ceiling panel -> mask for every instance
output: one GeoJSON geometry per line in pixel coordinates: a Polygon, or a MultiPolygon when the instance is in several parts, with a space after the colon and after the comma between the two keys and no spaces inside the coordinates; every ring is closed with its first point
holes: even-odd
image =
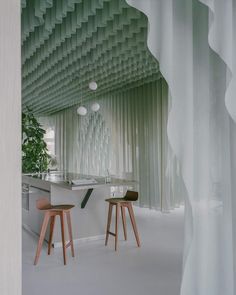
{"type": "Polygon", "coordinates": [[[128,6],[124,0],[22,0],[22,95],[23,111],[28,105],[36,114],[51,114],[68,107],[79,103],[81,99],[85,101],[105,93],[123,90],[157,78],[159,73],[158,64],[148,50],[146,45],[147,33],[147,20],[145,16],[135,9],[128,6]],[[91,80],[95,80],[99,85],[95,94],[87,86],[91,80]]]}

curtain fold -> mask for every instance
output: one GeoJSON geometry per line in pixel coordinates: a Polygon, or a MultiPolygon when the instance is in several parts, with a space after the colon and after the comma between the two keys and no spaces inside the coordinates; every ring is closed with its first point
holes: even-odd
{"type": "Polygon", "coordinates": [[[101,109],[95,113],[89,110],[92,102],[86,104],[89,113],[85,116],[77,116],[76,107],[69,108],[40,121],[55,125],[55,146],[59,169],[93,175],[106,175],[109,170],[110,175],[115,175],[122,178],[138,180],[140,194],[139,205],[166,212],[180,205],[183,201],[184,188],[177,161],[168,143],[167,134],[167,121],[169,109],[168,100],[168,87],[163,78],[156,81],[147,83],[135,88],[117,93],[108,93],[102,97],[98,98],[101,109]]]}
{"type": "Polygon", "coordinates": [[[102,106],[101,111],[106,121],[111,127],[111,135],[112,159],[110,168],[112,173],[121,177],[137,179],[139,183],[140,197],[139,206],[158,209],[167,212],[183,202],[183,196],[185,192],[182,179],[178,172],[178,164],[168,143],[167,134],[167,119],[169,110],[168,87],[163,78],[157,81],[148,83],[127,91],[113,94],[108,94],[102,101],[102,106]]]}
{"type": "Polygon", "coordinates": [[[208,1],[210,0],[198,0],[209,7],[209,29],[208,40],[211,47],[220,57],[224,61],[227,66],[227,87],[225,96],[225,100],[227,109],[234,121],[236,121],[236,104],[234,95],[236,91],[236,59],[235,55],[236,47],[236,2],[233,0],[222,1],[218,0],[208,1]]]}
{"type": "Polygon", "coordinates": [[[172,101],[172,105],[168,121],[168,137],[172,148],[179,161],[182,174],[187,191],[185,221],[185,247],[181,295],[232,295],[236,292],[234,284],[235,276],[235,215],[234,186],[235,164],[234,148],[235,144],[235,123],[231,120],[227,111],[235,118],[235,59],[234,55],[236,30],[235,23],[235,1],[181,0],[176,1],[172,0],[125,0],[131,5],[146,14],[149,22],[148,45],[150,50],[160,63],[160,69],[169,86],[172,101]],[[209,11],[203,3],[210,7],[209,11]],[[225,106],[226,99],[227,110],[225,106]]]}

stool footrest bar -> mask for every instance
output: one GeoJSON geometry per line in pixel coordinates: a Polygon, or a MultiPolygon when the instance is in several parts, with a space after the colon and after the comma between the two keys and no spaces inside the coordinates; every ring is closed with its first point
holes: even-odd
{"type": "Polygon", "coordinates": [[[117,235],[115,233],[108,231],[108,235],[109,234],[115,237],[117,235]]]}
{"type": "Polygon", "coordinates": [[[66,248],[69,248],[67,247],[71,246],[71,240],[68,244],[67,242],[66,248]]]}

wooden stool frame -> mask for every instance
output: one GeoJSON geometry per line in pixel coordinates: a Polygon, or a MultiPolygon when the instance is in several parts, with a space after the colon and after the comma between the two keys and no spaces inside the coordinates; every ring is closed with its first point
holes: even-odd
{"type": "Polygon", "coordinates": [[[118,243],[118,232],[119,214],[121,210],[122,221],[124,233],[124,237],[126,241],[127,239],[127,234],[126,221],[125,208],[127,208],[129,213],[130,218],[134,233],[136,239],[137,245],[139,248],[141,246],[139,236],[135,219],[132,204],[132,202],[128,201],[112,201],[112,199],[108,199],[109,205],[107,223],[105,245],[107,245],[108,241],[109,235],[111,235],[115,237],[115,251],[117,251],[118,243]],[[110,230],[111,220],[112,216],[113,206],[116,206],[115,230],[115,233],[111,232],[110,230]]]}
{"type": "Polygon", "coordinates": [[[66,265],[66,248],[71,247],[71,253],[73,258],[74,256],[74,249],[72,231],[70,209],[63,209],[69,206],[74,207],[73,205],[61,205],[53,206],[49,204],[48,200],[44,199],[41,199],[37,201],[37,206],[39,210],[43,210],[44,212],[44,217],[41,229],[38,243],[35,257],[34,264],[35,266],[38,262],[39,258],[43,244],[45,236],[49,221],[50,221],[50,229],[48,245],[48,255],[52,254],[51,253],[53,235],[56,215],[60,217],[61,229],[62,242],[63,254],[64,265],[66,265]],[[69,239],[69,241],[66,245],[65,238],[65,234],[64,217],[66,215],[67,220],[69,239]]]}

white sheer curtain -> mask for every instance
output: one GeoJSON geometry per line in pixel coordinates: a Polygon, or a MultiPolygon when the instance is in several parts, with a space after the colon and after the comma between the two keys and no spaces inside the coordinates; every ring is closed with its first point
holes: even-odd
{"type": "Polygon", "coordinates": [[[235,20],[236,12],[235,1],[229,0],[202,1],[192,0],[126,0],[130,4],[143,12],[148,16],[149,26],[148,47],[159,62],[161,71],[169,86],[172,99],[172,106],[168,122],[168,137],[174,152],[180,162],[183,177],[188,194],[186,201],[186,216],[185,225],[186,229],[183,274],[181,290],[181,295],[233,295],[236,291],[234,284],[235,276],[235,196],[235,129],[235,124],[230,118],[225,106],[225,98],[228,110],[235,120],[236,115],[235,98],[235,73],[236,31],[235,20]],[[204,4],[210,5],[210,12],[204,4]]]}
{"type": "Polygon", "coordinates": [[[69,108],[41,121],[55,125],[56,155],[60,170],[65,170],[93,175],[106,175],[108,170],[110,174],[129,179],[137,180],[139,184],[140,197],[139,206],[158,209],[166,212],[182,203],[184,190],[183,183],[179,170],[178,164],[168,144],[167,133],[168,101],[168,87],[163,78],[135,88],[117,93],[108,93],[99,99],[100,111],[96,113],[90,111],[91,102],[87,104],[88,114],[84,116],[78,116],[76,112],[77,107],[69,108]]]}
{"type": "Polygon", "coordinates": [[[169,146],[167,136],[168,98],[168,88],[164,79],[159,79],[158,81],[142,85],[124,92],[106,95],[102,101],[102,106],[101,111],[111,130],[111,142],[112,158],[110,168],[112,174],[119,175],[120,177],[131,178],[138,180],[140,193],[140,206],[158,209],[164,211],[168,211],[181,203],[183,199],[183,195],[184,191],[182,178],[179,174],[178,164],[169,146]]]}

